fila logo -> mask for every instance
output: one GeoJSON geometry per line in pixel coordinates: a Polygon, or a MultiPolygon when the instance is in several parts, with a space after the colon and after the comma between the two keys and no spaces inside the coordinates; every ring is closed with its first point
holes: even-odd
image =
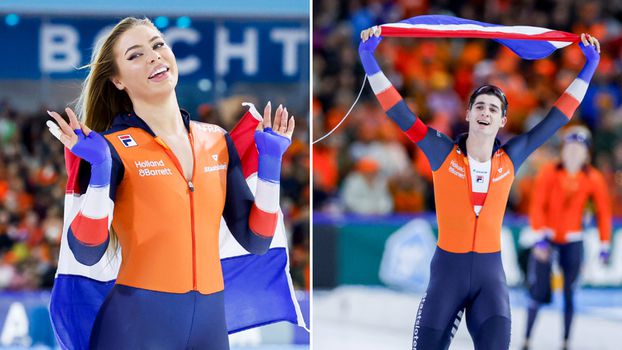
{"type": "Polygon", "coordinates": [[[213,160],[217,162],[218,160],[218,154],[213,154],[212,157],[213,160]]]}
{"type": "Polygon", "coordinates": [[[132,135],[125,134],[127,135],[119,135],[118,137],[119,139],[126,148],[137,146],[137,144],[131,136],[132,135]]]}

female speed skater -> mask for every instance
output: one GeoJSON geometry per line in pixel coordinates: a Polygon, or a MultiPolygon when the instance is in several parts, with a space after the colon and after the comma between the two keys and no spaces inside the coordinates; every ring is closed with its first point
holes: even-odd
{"type": "Polygon", "coordinates": [[[469,99],[466,117],[470,130],[453,141],[443,134],[426,125],[410,111],[401,96],[382,72],[373,54],[382,39],[379,26],[361,31],[360,57],[371,86],[383,109],[408,137],[420,147],[430,163],[433,173],[434,191],[439,233],[437,247],[430,267],[431,271],[429,284],[417,310],[413,336],[412,349],[447,349],[465,311],[467,326],[476,349],[508,349],[510,341],[511,318],[508,292],[500,254],[500,232],[509,192],[516,171],[527,157],[568,121],[582,100],[600,59],[598,39],[582,33],[580,46],[587,60],[582,70],[542,121],[530,131],[513,138],[502,146],[496,138],[498,131],[506,124],[508,102],[502,91],[495,86],[485,85],[475,90],[469,99]]]}
{"type": "Polygon", "coordinates": [[[129,17],[116,25],[93,56],[78,106],[82,123],[73,111],[67,107],[68,123],[56,112],[48,112],[57,124],[48,121],[49,129],[73,155],[84,160],[78,174],[79,191],[85,199],[79,202],[79,213],[71,223],[68,234],[69,245],[76,259],[83,264],[92,265],[101,259],[110,244],[118,244],[122,250],[122,261],[116,282],[98,313],[90,338],[90,349],[197,349],[220,350],[229,349],[223,294],[224,286],[219,253],[219,226],[222,217],[238,242],[251,253],[262,254],[268,250],[277,225],[281,157],[289,146],[294,128],[294,120],[282,106],[278,107],[272,124],[270,102],[264,109],[263,127],[255,131],[255,140],[259,153],[259,167],[256,197],[250,192],[242,171],[239,157],[229,135],[218,126],[191,121],[189,114],[179,108],[175,90],[178,79],[176,58],[158,30],[149,20],[129,17]]]}
{"type": "Polygon", "coordinates": [[[563,274],[564,318],[564,332],[562,349],[568,349],[571,326],[574,312],[574,293],[583,258],[582,227],[583,213],[590,199],[594,201],[601,242],[600,258],[603,263],[608,263],[612,223],[612,211],[606,183],[602,174],[589,164],[591,137],[588,129],[581,126],[573,126],[566,131],[563,139],[564,143],[561,153],[561,162],[545,165],[538,173],[533,189],[529,212],[530,224],[533,230],[542,234],[542,238],[533,247],[528,270],[528,278],[530,299],[525,340],[523,349],[529,349],[532,331],[540,305],[551,301],[551,271],[553,260],[557,258],[563,274]]]}

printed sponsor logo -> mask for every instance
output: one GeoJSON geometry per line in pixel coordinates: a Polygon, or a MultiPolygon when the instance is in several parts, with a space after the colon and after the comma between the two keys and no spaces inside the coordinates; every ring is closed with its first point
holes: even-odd
{"type": "Polygon", "coordinates": [[[449,169],[448,169],[450,173],[455,175],[462,179],[466,178],[465,177],[465,171],[464,167],[459,165],[456,161],[452,160],[451,160],[449,169]]]}
{"type": "Polygon", "coordinates": [[[227,163],[223,163],[225,164],[220,164],[213,166],[206,166],[204,167],[204,171],[205,173],[217,171],[224,170],[228,169],[227,168],[227,163]]]}
{"type": "Polygon", "coordinates": [[[414,330],[413,333],[413,344],[412,348],[413,350],[417,350],[418,348],[418,342],[420,327],[420,323],[421,321],[423,308],[426,300],[427,293],[425,293],[421,299],[417,313],[414,330]]]}
{"type": "Polygon", "coordinates": [[[214,125],[201,123],[197,123],[196,126],[198,129],[203,131],[215,133],[224,133],[224,129],[221,128],[221,127],[214,125]]]}
{"type": "Polygon", "coordinates": [[[214,161],[218,161],[218,154],[214,154],[213,153],[212,158],[214,161]]]}
{"type": "Polygon", "coordinates": [[[137,146],[138,146],[134,139],[133,139],[131,135],[127,134],[123,135],[119,135],[118,137],[119,139],[126,148],[137,146]]]}
{"type": "Polygon", "coordinates": [[[167,167],[163,160],[159,160],[153,161],[149,160],[139,161],[135,161],[135,165],[138,170],[138,174],[142,177],[149,176],[167,176],[173,174],[171,169],[167,167]]]}
{"type": "Polygon", "coordinates": [[[480,175],[477,175],[476,179],[476,183],[483,183],[484,181],[484,176],[480,175]]]}
{"type": "Polygon", "coordinates": [[[451,167],[456,168],[457,171],[463,172],[465,171],[464,167],[459,165],[455,160],[451,160],[450,165],[451,167]]]}
{"type": "Polygon", "coordinates": [[[497,171],[500,173],[502,173],[503,169],[502,167],[499,167],[497,171]]]}
{"type": "Polygon", "coordinates": [[[507,176],[508,176],[510,172],[508,171],[510,170],[506,170],[505,172],[497,177],[492,179],[493,182],[496,182],[501,180],[507,176]]]}
{"type": "Polygon", "coordinates": [[[164,175],[164,176],[168,175],[172,175],[172,172],[170,168],[167,168],[163,169],[139,169],[139,176],[143,177],[148,176],[159,176],[164,175]]]}

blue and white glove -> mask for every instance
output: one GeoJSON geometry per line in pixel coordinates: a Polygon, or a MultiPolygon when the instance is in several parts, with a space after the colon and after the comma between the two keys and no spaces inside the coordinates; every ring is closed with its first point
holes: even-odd
{"type": "Polygon", "coordinates": [[[76,115],[70,108],[65,108],[70,122],[68,125],[61,116],[56,112],[47,112],[51,117],[55,119],[56,123],[49,121],[46,122],[50,132],[58,139],[75,155],[91,164],[91,176],[89,185],[96,187],[101,187],[109,184],[112,164],[112,160],[109,147],[103,136],[91,130],[83,124],[78,122],[76,115]]]}
{"type": "Polygon", "coordinates": [[[255,132],[255,140],[258,151],[258,176],[259,178],[272,183],[280,183],[281,164],[283,155],[291,143],[291,139],[294,128],[294,117],[288,118],[288,110],[281,105],[277,108],[274,119],[274,124],[271,123],[271,104],[269,101],[264,110],[264,115],[262,123],[255,132]]]}
{"type": "Polygon", "coordinates": [[[283,155],[291,143],[291,139],[276,133],[272,128],[268,127],[263,129],[263,131],[255,131],[255,140],[259,154],[258,165],[258,177],[271,182],[278,183],[280,180],[281,164],[283,155]]]}
{"type": "Polygon", "coordinates": [[[367,75],[371,75],[376,73],[380,71],[380,67],[375,59],[373,54],[375,50],[379,44],[382,40],[382,38],[379,33],[380,33],[379,27],[372,27],[372,28],[362,31],[361,36],[361,41],[359,45],[359,54],[362,64],[367,75]]]}

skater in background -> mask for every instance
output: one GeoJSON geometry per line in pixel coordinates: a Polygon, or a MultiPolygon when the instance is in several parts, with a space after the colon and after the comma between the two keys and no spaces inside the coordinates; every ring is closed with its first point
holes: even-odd
{"type": "Polygon", "coordinates": [[[551,272],[553,261],[557,260],[563,274],[564,324],[563,344],[562,349],[568,349],[570,334],[574,311],[574,295],[583,258],[583,225],[584,212],[591,200],[594,206],[601,243],[600,260],[605,264],[609,261],[612,224],[611,202],[607,190],[607,186],[602,173],[590,165],[591,136],[589,130],[582,126],[572,126],[564,134],[561,161],[543,166],[536,178],[532,194],[529,214],[531,229],[541,234],[541,239],[534,245],[528,266],[528,284],[530,299],[525,340],[523,350],[530,349],[532,332],[540,305],[551,302],[551,272]]]}

